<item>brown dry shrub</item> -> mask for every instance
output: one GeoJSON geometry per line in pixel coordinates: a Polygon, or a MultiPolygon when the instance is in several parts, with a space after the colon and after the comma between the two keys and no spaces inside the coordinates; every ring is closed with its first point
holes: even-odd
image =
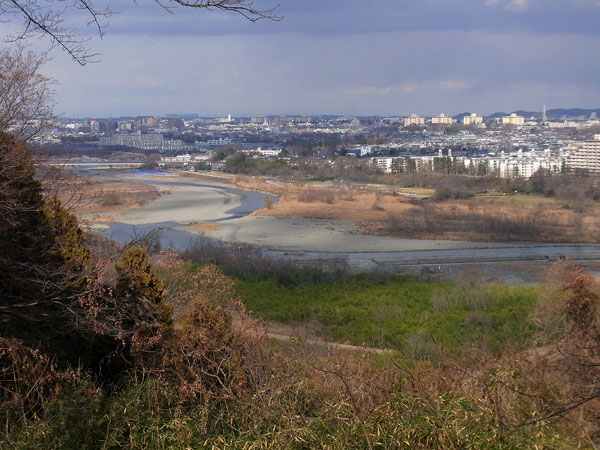
{"type": "Polygon", "coordinates": [[[225,275],[214,265],[204,265],[194,268],[189,263],[184,261],[178,253],[168,250],[162,250],[151,259],[153,265],[165,281],[164,295],[169,303],[174,306],[175,319],[186,310],[193,299],[199,296],[210,300],[213,304],[233,310],[237,310],[243,306],[241,302],[237,297],[234,290],[234,281],[229,277],[225,275]]]}
{"type": "Polygon", "coordinates": [[[0,338],[0,418],[4,423],[8,420],[25,420],[40,412],[48,403],[54,400],[65,387],[75,382],[81,376],[77,370],[59,370],[54,359],[43,354],[38,350],[25,346],[20,340],[0,338]]]}
{"type": "Polygon", "coordinates": [[[105,207],[109,207],[121,205],[122,201],[118,193],[115,192],[111,192],[106,194],[102,200],[101,205],[101,206],[105,207]]]}
{"type": "Polygon", "coordinates": [[[168,301],[175,305],[175,328],[163,328],[155,337],[134,336],[132,351],[136,360],[136,372],[148,374],[164,380],[176,380],[181,403],[196,399],[209,400],[219,400],[233,398],[255,386],[265,377],[268,372],[261,344],[265,334],[263,322],[252,317],[235,294],[233,280],[220,272],[215,266],[207,265],[196,268],[185,262],[175,253],[165,250],[153,258],[159,272],[167,273],[165,295],[168,301]]]}
{"type": "Polygon", "coordinates": [[[598,313],[599,289],[593,278],[572,260],[564,260],[557,263],[548,274],[548,288],[532,315],[532,321],[538,328],[537,347],[524,353],[519,359],[529,362],[529,370],[522,373],[542,381],[546,392],[552,392],[554,396],[545,399],[542,417],[557,418],[567,418],[562,423],[571,433],[588,438],[600,432],[600,318],[598,313]]]}
{"type": "MultiPolygon", "coordinates": [[[[387,402],[405,375],[389,365],[382,367],[375,362],[368,352],[358,355],[341,351],[325,356],[317,356],[313,354],[315,349],[300,344],[289,353],[278,351],[270,356],[270,376],[264,378],[254,393],[255,403],[261,405],[269,405],[263,411],[260,419],[266,423],[273,423],[283,418],[292,421],[302,417],[309,418],[319,414],[331,426],[340,425],[347,422],[350,417],[363,423],[376,412],[379,407],[387,402]]],[[[246,420],[256,422],[256,418],[250,418],[246,420]]]]}
{"type": "Polygon", "coordinates": [[[336,201],[336,193],[334,190],[318,188],[306,188],[298,190],[296,195],[298,200],[303,203],[312,203],[316,202],[323,203],[334,204],[336,201]]]}
{"type": "Polygon", "coordinates": [[[137,334],[133,339],[132,352],[135,360],[134,371],[144,378],[148,376],[167,382],[175,382],[178,390],[178,402],[182,405],[191,401],[220,401],[236,398],[254,388],[267,371],[266,361],[261,352],[260,342],[265,333],[250,333],[247,328],[242,331],[234,323],[229,311],[199,296],[190,302],[188,309],[181,318],[178,329],[165,328],[155,336],[148,337],[137,334]]]}
{"type": "Polygon", "coordinates": [[[272,209],[274,205],[274,202],[271,196],[265,196],[264,201],[264,207],[267,209],[272,209]]]}

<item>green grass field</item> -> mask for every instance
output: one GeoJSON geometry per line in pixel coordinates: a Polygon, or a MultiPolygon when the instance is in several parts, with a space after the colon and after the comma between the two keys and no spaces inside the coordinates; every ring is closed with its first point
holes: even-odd
{"type": "Polygon", "coordinates": [[[509,204],[521,206],[553,206],[560,207],[563,202],[552,197],[547,197],[542,195],[534,194],[530,195],[526,194],[513,194],[493,193],[477,194],[474,198],[488,200],[504,204],[509,204]]]}
{"type": "Polygon", "coordinates": [[[469,289],[446,283],[419,282],[402,279],[381,282],[355,277],[343,282],[284,286],[272,281],[248,281],[236,280],[237,292],[251,311],[268,320],[285,323],[299,323],[317,320],[325,327],[332,339],[340,342],[362,345],[413,350],[418,353],[431,351],[431,343],[457,354],[474,342],[483,345],[493,352],[500,352],[506,345],[517,346],[524,343],[533,330],[527,316],[535,304],[540,288],[491,285],[469,289]]]}

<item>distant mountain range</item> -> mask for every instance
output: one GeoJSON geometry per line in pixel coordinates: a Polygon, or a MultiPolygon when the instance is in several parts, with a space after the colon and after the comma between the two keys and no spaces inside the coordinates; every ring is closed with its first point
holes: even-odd
{"type": "MultiPolygon", "coordinates": [[[[548,119],[561,120],[572,118],[577,118],[581,117],[588,118],[594,113],[600,118],[600,108],[596,109],[592,109],[572,108],[568,109],[562,108],[552,109],[547,110],[547,115],[548,119]]],[[[542,111],[532,111],[518,110],[513,112],[520,116],[527,118],[533,118],[541,120],[542,116],[542,111]]],[[[486,117],[489,118],[499,118],[510,114],[508,113],[500,112],[496,112],[486,117]]],[[[462,113],[454,117],[460,117],[460,121],[467,113],[462,113]]]]}

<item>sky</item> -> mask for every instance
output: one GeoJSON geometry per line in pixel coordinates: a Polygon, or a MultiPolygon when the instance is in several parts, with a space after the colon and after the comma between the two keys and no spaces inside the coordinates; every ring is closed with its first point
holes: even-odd
{"type": "MultiPolygon", "coordinates": [[[[50,51],[51,58],[42,71],[56,79],[56,112],[69,117],[116,117],[126,115],[163,115],[169,113],[197,113],[204,116],[284,114],[338,114],[352,116],[376,115],[395,116],[415,113],[423,115],[508,112],[520,109],[540,111],[545,103],[548,109],[567,107],[600,108],[600,0],[281,0],[276,12],[285,18],[278,22],[263,20],[253,24],[237,14],[203,10],[175,9],[171,15],[151,0],[113,0],[110,7],[120,12],[109,19],[105,35],[101,40],[80,14],[67,12],[67,23],[79,24],[81,35],[90,37],[89,48],[99,54],[99,62],[81,67],[56,48],[50,51]]],[[[277,0],[254,0],[258,9],[277,5],[277,0]]],[[[33,44],[35,49],[49,47],[44,39],[33,44]]],[[[1,34],[12,24],[0,22],[1,34]]]]}

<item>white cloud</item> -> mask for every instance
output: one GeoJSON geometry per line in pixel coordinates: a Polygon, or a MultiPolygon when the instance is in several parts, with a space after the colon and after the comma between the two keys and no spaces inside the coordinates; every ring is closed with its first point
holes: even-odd
{"type": "Polygon", "coordinates": [[[494,6],[499,4],[503,5],[504,9],[518,11],[525,9],[529,4],[531,0],[485,0],[485,6],[494,6]]]}

